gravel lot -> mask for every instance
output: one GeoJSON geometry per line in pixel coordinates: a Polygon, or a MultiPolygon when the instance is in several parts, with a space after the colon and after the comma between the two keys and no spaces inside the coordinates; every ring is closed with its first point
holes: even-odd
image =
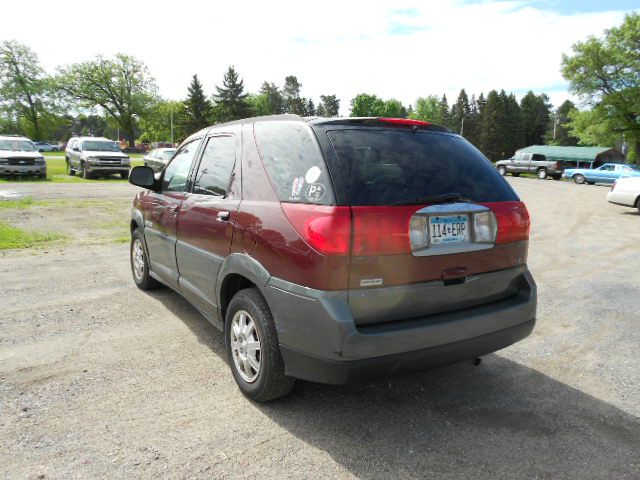
{"type": "Polygon", "coordinates": [[[529,263],[539,286],[539,322],[531,338],[484,359],[482,365],[460,364],[400,378],[342,387],[299,382],[290,397],[267,405],[251,404],[238,392],[225,362],[221,335],[178,295],[166,289],[147,294],[136,289],[130,277],[127,244],[105,241],[72,210],[73,198],[109,198],[118,209],[95,213],[126,221],[134,187],[124,184],[1,184],[0,190],[41,199],[67,198],[59,207],[35,207],[18,212],[0,211],[13,224],[27,228],[65,231],[71,240],[44,249],[0,252],[0,476],[4,478],[343,478],[640,478],[640,213],[606,203],[608,188],[522,178],[508,178],[529,207],[533,221],[529,263]]]}

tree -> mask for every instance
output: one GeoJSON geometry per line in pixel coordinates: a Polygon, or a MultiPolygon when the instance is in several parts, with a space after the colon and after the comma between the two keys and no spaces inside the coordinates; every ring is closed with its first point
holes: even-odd
{"type": "Polygon", "coordinates": [[[468,97],[464,89],[462,89],[459,94],[456,103],[452,105],[450,115],[449,122],[452,129],[453,130],[458,133],[463,133],[463,129],[467,132],[470,128],[469,122],[470,114],[470,106],[468,97]]]}
{"type": "MultiPolygon", "coordinates": [[[[182,102],[177,121],[182,138],[186,138],[189,135],[209,126],[213,121],[213,107],[210,101],[206,97],[197,75],[193,75],[188,91],[187,98],[182,102]]],[[[154,113],[161,113],[167,118],[156,118],[163,126],[169,120],[172,104],[166,103],[157,108],[154,113]]],[[[170,136],[165,136],[163,140],[167,140],[170,136]]],[[[155,120],[155,126],[160,125],[155,120]]],[[[165,126],[160,129],[166,131],[165,126]]]]}
{"type": "Polygon", "coordinates": [[[306,107],[305,100],[301,98],[301,89],[302,85],[295,76],[287,76],[285,79],[285,83],[283,89],[283,94],[285,109],[285,113],[301,115],[305,115],[306,107]]]}
{"type": "MultiPolygon", "coordinates": [[[[573,44],[573,54],[562,56],[562,74],[570,83],[570,88],[584,103],[592,108],[591,119],[601,124],[620,137],[624,134],[626,139],[634,145],[636,159],[640,159],[640,13],[631,13],[626,16],[621,26],[613,28],[605,32],[604,38],[589,37],[586,41],[573,44]]],[[[572,130],[578,136],[582,135],[577,129],[584,125],[574,120],[572,130]]]]}
{"type": "Polygon", "coordinates": [[[30,48],[15,41],[5,41],[0,44],[0,109],[11,118],[21,119],[14,124],[17,130],[25,131],[35,140],[43,140],[42,118],[46,111],[52,107],[51,92],[51,82],[40,66],[37,56],[30,48]]]}
{"type": "Polygon", "coordinates": [[[615,126],[611,125],[608,118],[602,118],[599,112],[593,110],[580,111],[576,109],[568,113],[569,121],[566,125],[571,135],[577,137],[579,145],[594,146],[604,146],[602,145],[612,146],[621,141],[620,134],[615,131],[615,126]]]}
{"type": "Polygon", "coordinates": [[[285,101],[282,93],[278,87],[273,83],[265,82],[261,85],[260,94],[266,101],[267,107],[262,115],[275,114],[282,114],[286,112],[285,105],[285,101]]]}
{"type": "Polygon", "coordinates": [[[504,124],[505,117],[503,105],[497,91],[491,90],[488,95],[483,110],[481,122],[480,142],[479,147],[488,158],[495,161],[501,159],[504,154],[503,134],[500,127],[504,124]]]}
{"type": "Polygon", "coordinates": [[[521,99],[520,104],[523,119],[524,131],[524,142],[526,146],[544,144],[544,137],[548,127],[550,116],[550,112],[551,106],[549,102],[549,98],[545,94],[535,95],[532,91],[528,91],[526,95],[521,99]]]}
{"type": "Polygon", "coordinates": [[[321,95],[320,98],[321,102],[318,107],[318,116],[333,117],[339,116],[340,102],[336,95],[321,95]],[[323,112],[321,116],[321,111],[323,112]]]}
{"type": "Polygon", "coordinates": [[[440,101],[437,96],[431,95],[426,97],[421,97],[416,100],[416,105],[413,114],[411,118],[419,120],[426,121],[438,124],[443,124],[443,118],[440,101]]]}
{"type": "Polygon", "coordinates": [[[580,140],[578,137],[572,135],[568,125],[571,120],[570,115],[577,110],[576,106],[569,100],[565,100],[565,102],[556,110],[546,136],[550,144],[562,146],[576,146],[580,140]]]}
{"type": "Polygon", "coordinates": [[[385,117],[394,118],[405,118],[407,114],[407,110],[399,100],[395,99],[391,99],[384,101],[383,111],[381,116],[385,117]]]}
{"type": "Polygon", "coordinates": [[[355,96],[350,103],[351,108],[350,117],[380,117],[384,116],[385,106],[385,102],[375,95],[362,93],[355,96]]]}
{"type": "Polygon", "coordinates": [[[215,104],[215,117],[218,122],[225,122],[249,117],[251,113],[251,107],[247,99],[247,94],[244,93],[244,84],[235,70],[233,66],[230,66],[224,75],[222,87],[216,86],[217,93],[214,97],[215,104]]]}
{"type": "Polygon", "coordinates": [[[143,62],[131,56],[117,53],[113,59],[107,59],[99,56],[94,60],[74,64],[60,69],[56,82],[58,88],[65,96],[69,102],[73,102],[76,108],[93,109],[98,105],[114,120],[123,132],[130,146],[135,146],[135,142],[139,118],[143,116],[153,107],[157,100],[157,87],[146,66],[143,62]]]}
{"type": "Polygon", "coordinates": [[[315,105],[312,99],[306,100],[305,98],[305,116],[316,116],[316,110],[315,105]]]}
{"type": "Polygon", "coordinates": [[[185,102],[168,100],[160,100],[154,106],[145,116],[140,119],[140,128],[142,132],[139,139],[154,142],[172,142],[181,141],[189,135],[199,130],[204,127],[194,127],[193,123],[184,122],[182,117],[185,113],[185,102]],[[172,117],[173,119],[173,133],[172,130],[172,117]]]}

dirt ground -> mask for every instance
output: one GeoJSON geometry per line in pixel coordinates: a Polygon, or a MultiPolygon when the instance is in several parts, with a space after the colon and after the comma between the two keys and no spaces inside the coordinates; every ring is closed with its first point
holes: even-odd
{"type": "Polygon", "coordinates": [[[66,233],[67,240],[38,249],[0,252],[0,478],[379,478],[640,478],[640,213],[606,203],[608,188],[523,178],[508,178],[529,208],[533,221],[529,265],[539,285],[538,325],[530,338],[486,358],[479,367],[464,363],[398,378],[341,387],[298,382],[290,397],[265,405],[252,404],[239,393],[224,359],[222,335],[176,294],[165,288],[149,294],[136,289],[129,275],[128,244],[122,241],[135,188],[125,184],[1,184],[0,197],[24,196],[53,201],[18,211],[0,210],[1,219],[20,227],[66,233]]]}

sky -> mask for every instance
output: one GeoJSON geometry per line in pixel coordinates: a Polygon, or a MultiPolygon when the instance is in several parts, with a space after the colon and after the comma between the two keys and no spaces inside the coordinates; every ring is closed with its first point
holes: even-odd
{"type": "Polygon", "coordinates": [[[349,101],[358,93],[366,92],[412,104],[421,96],[446,94],[451,105],[463,87],[469,95],[501,88],[520,97],[529,90],[547,93],[556,107],[571,95],[560,71],[562,53],[571,53],[571,46],[590,35],[602,37],[604,30],[620,24],[626,13],[640,10],[640,0],[532,0],[498,1],[482,0],[434,1],[420,0],[364,1],[328,0],[305,2],[301,0],[243,1],[230,2],[183,0],[179,2],[116,0],[110,2],[11,0],[3,2],[0,41],[14,39],[34,49],[46,71],[53,74],[58,66],[121,52],[136,56],[146,63],[163,98],[184,99],[192,74],[199,75],[207,94],[213,94],[229,65],[234,65],[249,92],[257,92],[264,80],[282,85],[286,75],[295,75],[302,84],[302,95],[317,101],[321,94],[336,94],[341,100],[341,114],[348,115],[349,101]]]}

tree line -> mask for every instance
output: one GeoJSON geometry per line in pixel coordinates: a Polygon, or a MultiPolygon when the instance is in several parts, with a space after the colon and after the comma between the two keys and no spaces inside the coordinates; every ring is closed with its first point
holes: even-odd
{"type": "MultiPolygon", "coordinates": [[[[58,68],[54,75],[47,75],[39,64],[37,56],[30,48],[15,41],[4,41],[0,48],[0,133],[26,134],[35,140],[50,139],[65,140],[73,134],[90,134],[114,137],[118,130],[132,147],[136,141],[179,141],[194,132],[209,125],[252,116],[289,113],[305,116],[335,117],[339,115],[340,101],[335,94],[322,94],[317,102],[302,95],[302,85],[297,76],[288,75],[281,86],[265,80],[257,93],[246,93],[243,80],[233,66],[229,67],[211,95],[207,95],[197,75],[193,76],[182,101],[162,99],[154,80],[144,62],[129,55],[118,54],[111,58],[102,57],[58,68]]],[[[349,103],[349,116],[403,117],[428,121],[444,125],[461,134],[493,160],[510,156],[519,148],[533,144],[580,145],[618,145],[623,141],[632,146],[632,158],[640,158],[640,14],[629,14],[621,25],[605,32],[604,38],[591,37],[573,46],[573,55],[563,55],[562,71],[572,90],[589,108],[580,110],[569,100],[554,110],[547,95],[528,92],[518,101],[513,93],[496,90],[469,96],[464,88],[450,106],[446,96],[431,95],[418,98],[414,105],[405,105],[397,99],[383,99],[371,93],[359,93],[349,103]]]]}

